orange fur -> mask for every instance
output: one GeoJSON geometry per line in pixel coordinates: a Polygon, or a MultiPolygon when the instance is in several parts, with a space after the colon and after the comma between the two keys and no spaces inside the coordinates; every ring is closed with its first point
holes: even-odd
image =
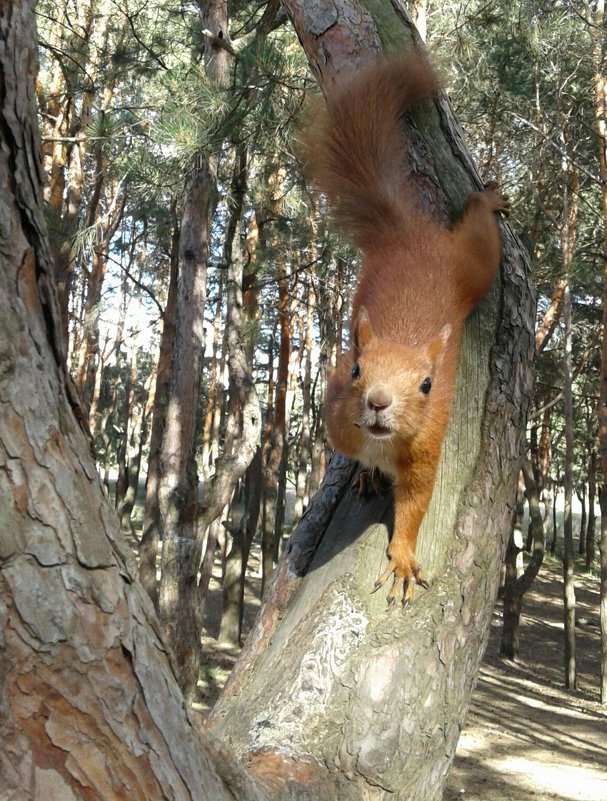
{"type": "Polygon", "coordinates": [[[491,286],[498,269],[501,247],[494,211],[508,212],[508,201],[497,193],[495,184],[470,195],[462,219],[451,229],[442,228],[420,210],[407,177],[401,128],[402,115],[415,101],[438,92],[438,83],[428,63],[416,54],[383,64],[355,78],[321,115],[310,133],[307,153],[310,171],[320,189],[325,192],[336,217],[362,251],[362,267],[352,309],[350,330],[352,345],[330,380],[326,401],[326,429],[335,448],[369,468],[377,467],[394,480],[395,527],[388,549],[389,565],[375,584],[381,587],[390,575],[395,575],[389,601],[402,594],[406,603],[421,575],[414,557],[418,529],[431,498],[439,456],[452,401],[457,361],[465,318],[491,286]]]}

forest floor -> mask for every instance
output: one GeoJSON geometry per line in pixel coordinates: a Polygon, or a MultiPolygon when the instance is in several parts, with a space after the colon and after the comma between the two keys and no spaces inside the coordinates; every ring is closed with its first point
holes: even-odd
{"type": "MultiPolygon", "coordinates": [[[[562,629],[562,587],[560,561],[547,557],[540,574],[524,601],[521,623],[520,658],[514,663],[500,659],[501,603],[497,604],[493,617],[490,640],[444,796],[444,801],[524,801],[607,801],[607,710],[599,705],[598,677],[600,652],[598,608],[599,578],[583,574],[576,576],[577,614],[577,664],[579,687],[577,692],[566,692],[563,686],[562,629]]],[[[221,609],[221,592],[217,575],[211,581],[204,642],[206,658],[201,677],[201,714],[209,710],[220,692],[238,653],[237,649],[219,649],[216,639],[221,609]]],[[[251,574],[247,580],[245,635],[252,623],[259,605],[259,578],[251,574]]]]}

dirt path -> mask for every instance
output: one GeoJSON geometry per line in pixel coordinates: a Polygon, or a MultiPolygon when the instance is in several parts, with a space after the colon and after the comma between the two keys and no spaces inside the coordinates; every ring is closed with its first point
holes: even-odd
{"type": "MultiPolygon", "coordinates": [[[[598,579],[582,576],[576,578],[578,607],[577,652],[579,692],[570,694],[563,689],[562,626],[562,588],[559,562],[549,559],[523,606],[520,661],[508,663],[500,659],[501,609],[499,603],[494,614],[490,641],[445,793],[443,801],[527,801],[607,801],[607,711],[598,704],[598,672],[600,645],[598,622],[598,579]]],[[[213,705],[238,654],[237,650],[219,650],[213,637],[217,632],[222,598],[215,578],[212,582],[205,643],[208,657],[203,667],[202,712],[213,705]]],[[[248,582],[246,623],[250,626],[258,605],[258,579],[251,577],[248,582]]]]}
{"type": "Polygon", "coordinates": [[[444,796],[444,801],[522,801],[529,798],[539,801],[607,801],[607,710],[598,703],[600,641],[598,623],[598,579],[578,575],[576,582],[578,620],[584,624],[577,627],[576,647],[579,691],[571,694],[563,689],[562,622],[562,586],[559,563],[552,561],[546,565],[524,602],[522,622],[520,660],[515,663],[505,662],[498,657],[501,632],[501,606],[496,607],[493,620],[490,642],[444,796]]]}

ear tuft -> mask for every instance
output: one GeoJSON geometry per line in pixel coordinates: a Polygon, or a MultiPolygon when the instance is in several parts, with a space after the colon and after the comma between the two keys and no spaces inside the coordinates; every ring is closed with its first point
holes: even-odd
{"type": "Polygon", "coordinates": [[[360,307],[356,321],[353,338],[354,342],[354,347],[356,354],[359,354],[369,343],[375,336],[369,318],[368,313],[365,307],[360,307]]]}
{"type": "Polygon", "coordinates": [[[438,335],[429,345],[428,350],[430,357],[433,361],[440,355],[445,348],[452,331],[451,325],[447,323],[442,328],[438,335]]]}

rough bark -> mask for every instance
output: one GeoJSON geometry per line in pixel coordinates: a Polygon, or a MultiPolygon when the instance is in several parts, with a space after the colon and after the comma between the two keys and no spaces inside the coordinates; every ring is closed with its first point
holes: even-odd
{"type": "Polygon", "coordinates": [[[43,798],[77,801],[148,801],[152,799],[223,801],[266,798],[256,785],[220,750],[204,744],[188,719],[149,598],[134,578],[135,564],[99,481],[78,399],[66,373],[61,318],[45,226],[41,191],[42,177],[33,93],[36,39],[32,1],[0,0],[0,353],[0,638],[0,784],[2,796],[30,801],[43,798]],[[231,785],[229,790],[210,760],[214,761],[231,785]]]}
{"type": "MultiPolygon", "coordinates": [[[[390,515],[390,498],[378,496],[363,503],[349,489],[354,466],[335,456],[321,488],[293,536],[275,574],[256,625],[211,719],[213,727],[248,763],[277,799],[438,799],[451,762],[486,639],[501,560],[512,519],[512,503],[531,384],[529,367],[533,349],[533,301],[526,256],[507,226],[503,227],[505,261],[501,284],[469,322],[463,347],[454,413],[446,439],[434,499],[418,540],[418,556],[432,584],[427,594],[420,591],[408,611],[387,613],[382,595],[369,593],[383,563],[390,515]]],[[[311,4],[289,0],[285,4],[323,90],[328,94],[347,72],[368,62],[380,48],[370,16],[356,3],[311,4]]],[[[478,184],[446,101],[424,106],[406,129],[417,169],[433,178],[427,184],[437,217],[445,219],[445,202],[437,188],[440,184],[460,206],[468,189],[478,184]]]]}

